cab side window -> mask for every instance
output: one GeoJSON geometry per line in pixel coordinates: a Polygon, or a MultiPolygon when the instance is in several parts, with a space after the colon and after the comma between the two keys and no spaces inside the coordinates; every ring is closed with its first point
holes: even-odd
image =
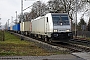
{"type": "Polygon", "coordinates": [[[48,16],[47,18],[47,23],[48,21],[48,16]]]}

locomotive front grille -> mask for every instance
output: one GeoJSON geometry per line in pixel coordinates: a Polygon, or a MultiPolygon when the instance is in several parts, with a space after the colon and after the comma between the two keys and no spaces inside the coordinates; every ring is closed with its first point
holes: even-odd
{"type": "Polygon", "coordinates": [[[52,39],[67,39],[71,37],[70,32],[64,32],[66,33],[62,32],[64,33],[52,33],[51,36],[52,39]]]}

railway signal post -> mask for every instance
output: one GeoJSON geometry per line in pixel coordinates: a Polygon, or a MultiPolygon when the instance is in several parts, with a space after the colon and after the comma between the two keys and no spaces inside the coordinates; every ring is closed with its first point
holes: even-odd
{"type": "MultiPolygon", "coordinates": [[[[21,0],[21,23],[23,23],[23,0],[21,0]]],[[[22,36],[23,34],[22,30],[21,32],[21,36],[20,39],[23,40],[24,40],[22,36]]],[[[22,25],[22,27],[23,27],[23,26],[22,25]]]]}

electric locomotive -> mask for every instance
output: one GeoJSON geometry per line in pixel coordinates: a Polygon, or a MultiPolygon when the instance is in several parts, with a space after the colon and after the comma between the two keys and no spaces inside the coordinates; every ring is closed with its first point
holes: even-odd
{"type": "Polygon", "coordinates": [[[69,16],[67,13],[49,13],[43,16],[41,16],[35,19],[31,20],[32,25],[32,29],[31,34],[32,36],[37,38],[41,38],[48,42],[48,41],[51,42],[67,42],[71,39],[73,38],[73,34],[72,34],[70,21],[69,16]]]}

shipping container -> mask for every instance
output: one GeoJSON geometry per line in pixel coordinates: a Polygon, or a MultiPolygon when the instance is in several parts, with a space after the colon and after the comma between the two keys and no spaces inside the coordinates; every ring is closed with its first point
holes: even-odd
{"type": "Polygon", "coordinates": [[[14,30],[19,31],[20,31],[20,23],[19,23],[15,25],[16,29],[14,30]]]}
{"type": "Polygon", "coordinates": [[[8,30],[10,30],[10,27],[8,27],[8,30]]]}
{"type": "Polygon", "coordinates": [[[13,25],[13,30],[16,31],[20,31],[20,24],[15,24],[17,25],[13,25]]]}
{"type": "Polygon", "coordinates": [[[10,26],[10,30],[14,30],[11,28],[14,26],[10,26]]]}
{"type": "Polygon", "coordinates": [[[20,23],[20,31],[31,31],[31,25],[30,27],[31,23],[30,21],[28,21],[20,23]]]}

